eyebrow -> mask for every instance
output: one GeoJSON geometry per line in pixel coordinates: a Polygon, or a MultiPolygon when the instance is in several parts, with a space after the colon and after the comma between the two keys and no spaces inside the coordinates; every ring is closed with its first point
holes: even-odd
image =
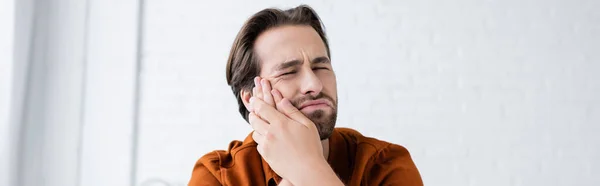
{"type": "MultiPolygon", "coordinates": [[[[273,70],[275,72],[280,71],[286,69],[290,67],[301,65],[303,63],[299,60],[292,60],[280,64],[274,67],[273,70]]],[[[321,57],[314,58],[311,62],[311,64],[327,63],[331,63],[330,62],[329,58],[325,56],[321,56],[321,57]]]]}

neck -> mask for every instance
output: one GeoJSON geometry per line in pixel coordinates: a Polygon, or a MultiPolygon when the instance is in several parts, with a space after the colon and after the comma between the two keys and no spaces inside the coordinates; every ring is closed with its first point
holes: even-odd
{"type": "Polygon", "coordinates": [[[329,152],[330,148],[329,147],[329,139],[324,139],[326,140],[322,140],[321,142],[323,150],[323,155],[326,161],[327,159],[328,161],[329,152]]]}

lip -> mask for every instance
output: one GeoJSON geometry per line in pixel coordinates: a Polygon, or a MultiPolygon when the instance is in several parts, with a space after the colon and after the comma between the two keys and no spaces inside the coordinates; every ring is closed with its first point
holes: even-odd
{"type": "Polygon", "coordinates": [[[322,105],[330,106],[331,108],[331,103],[330,105],[329,101],[322,99],[318,99],[320,100],[313,100],[305,102],[299,107],[299,110],[303,110],[301,109],[305,108],[309,106],[322,105]]]}

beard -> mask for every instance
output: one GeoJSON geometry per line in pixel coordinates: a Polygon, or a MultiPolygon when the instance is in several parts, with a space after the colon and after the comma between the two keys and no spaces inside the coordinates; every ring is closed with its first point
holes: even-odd
{"type": "Polygon", "coordinates": [[[325,94],[321,92],[321,93],[316,96],[309,95],[292,101],[292,103],[297,109],[303,102],[320,99],[326,99],[332,103],[331,112],[332,113],[328,113],[322,109],[316,110],[310,113],[304,115],[311,120],[315,125],[318,131],[321,140],[328,139],[331,135],[334,129],[337,118],[337,102],[332,97],[325,94]]]}

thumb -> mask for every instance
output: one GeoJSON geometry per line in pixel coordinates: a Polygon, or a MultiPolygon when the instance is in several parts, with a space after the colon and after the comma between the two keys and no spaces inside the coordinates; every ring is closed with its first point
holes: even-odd
{"type": "Polygon", "coordinates": [[[309,119],[301,112],[295,107],[291,104],[291,103],[288,98],[284,98],[277,104],[279,109],[279,110],[285,114],[285,115],[294,120],[301,123],[306,126],[309,127],[314,125],[310,119],[309,119]]]}

